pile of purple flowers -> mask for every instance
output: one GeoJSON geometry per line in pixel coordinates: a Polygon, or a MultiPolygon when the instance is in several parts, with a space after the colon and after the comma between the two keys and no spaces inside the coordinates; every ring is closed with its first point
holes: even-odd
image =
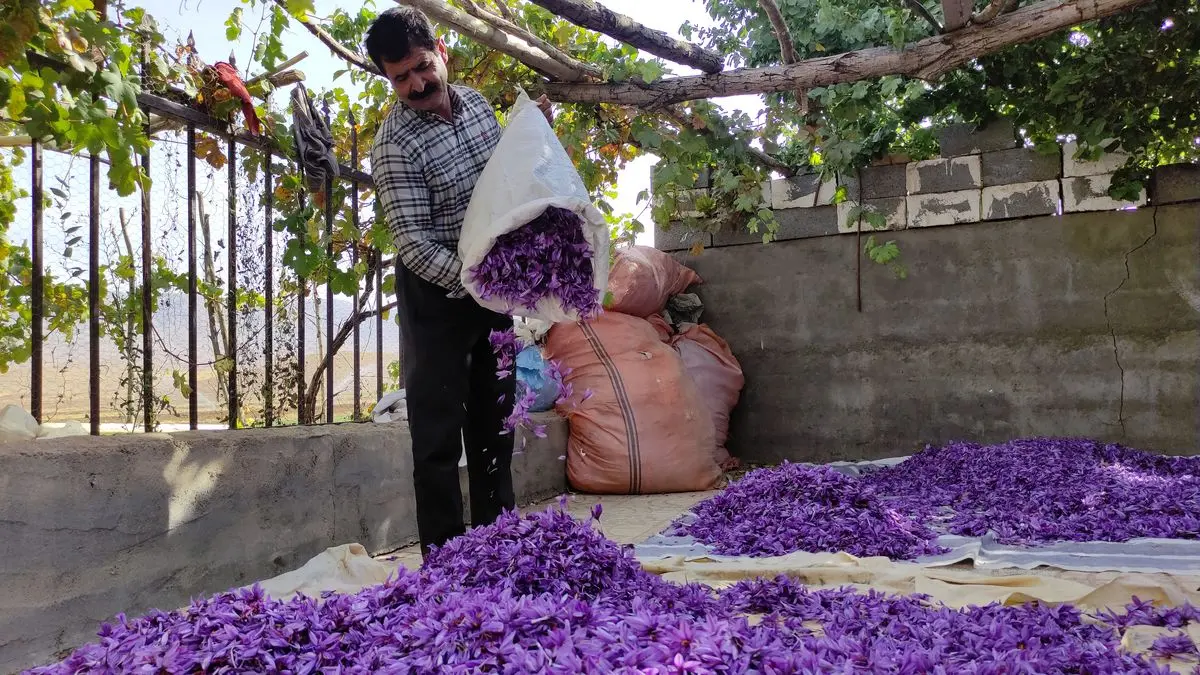
{"type": "Polygon", "coordinates": [[[256,588],[225,593],[195,602],[185,610],[117,621],[100,629],[98,641],[81,648],[59,663],[29,672],[38,674],[135,672],[550,673],[839,673],[1017,672],[1168,673],[1168,668],[1118,648],[1123,626],[1158,619],[1156,614],[1135,606],[1128,614],[1088,620],[1073,607],[999,606],[952,610],[919,596],[902,597],[848,590],[810,590],[786,578],[742,582],[720,593],[700,586],[675,586],[641,570],[629,551],[599,536],[590,525],[553,510],[522,518],[511,514],[436,551],[421,571],[402,571],[391,581],[356,594],[275,602],[256,588]]]}
{"type": "Polygon", "coordinates": [[[939,448],[930,447],[899,464],[852,478],[828,468],[786,464],[749,473],[724,492],[696,506],[694,522],[678,521],[673,532],[688,535],[726,555],[772,556],[798,551],[845,551],[858,556],[884,555],[896,559],[911,559],[944,551],[934,544],[938,532],[980,537],[991,530],[1001,543],[1031,545],[1059,541],[1123,541],[1137,537],[1196,539],[1200,536],[1200,458],[1163,456],[1084,439],[1023,439],[992,446],[956,442],[939,448]]]}
{"type": "Polygon", "coordinates": [[[979,537],[991,529],[1002,543],[1027,545],[1058,541],[1124,541],[1139,537],[1194,539],[1200,537],[1200,457],[1165,456],[1085,439],[1032,438],[989,446],[955,442],[939,448],[929,447],[900,464],[866,475],[862,481],[877,493],[888,496],[891,507],[953,534],[979,537]]]}
{"type": "Polygon", "coordinates": [[[718,495],[702,502],[693,509],[694,519],[689,522],[680,521],[671,528],[674,534],[685,534],[712,546],[716,553],[728,555],[775,556],[800,551],[812,552],[843,551],[860,557],[879,556],[907,559],[944,552],[933,543],[937,536],[933,531],[880,501],[871,490],[855,479],[829,468],[785,463],[780,466],[752,471],[718,495]]]}
{"type": "Polygon", "coordinates": [[[498,299],[508,304],[510,314],[520,307],[533,312],[544,298],[551,297],[557,299],[566,311],[577,311],[583,319],[594,317],[600,310],[599,294],[594,284],[593,251],[584,236],[583,219],[573,211],[549,206],[544,213],[525,225],[500,236],[483,260],[471,268],[472,280],[484,301],[498,299]]]}

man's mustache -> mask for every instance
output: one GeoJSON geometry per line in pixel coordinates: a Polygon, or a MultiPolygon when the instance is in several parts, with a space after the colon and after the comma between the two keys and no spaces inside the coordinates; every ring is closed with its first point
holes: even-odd
{"type": "Polygon", "coordinates": [[[422,91],[410,93],[409,97],[411,100],[418,101],[423,100],[435,94],[439,90],[439,86],[431,83],[425,87],[422,91]]]}

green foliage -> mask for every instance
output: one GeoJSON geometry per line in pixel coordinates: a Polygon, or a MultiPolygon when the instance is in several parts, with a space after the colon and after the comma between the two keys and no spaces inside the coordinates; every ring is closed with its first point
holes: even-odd
{"type": "MultiPolygon", "coordinates": [[[[1134,11],[985,57],[931,84],[895,75],[807,91],[811,109],[803,113],[794,91],[765,96],[766,112],[759,120],[700,101],[664,110],[641,111],[614,105],[557,105],[555,129],[620,245],[630,242],[649,224],[710,230],[746,229],[769,241],[779,227],[760,186],[773,175],[749,145],[759,145],[791,168],[833,178],[891,153],[926,159],[938,151],[931,127],[952,121],[983,122],[998,114],[1012,118],[1034,144],[1044,147],[1068,136],[1080,139],[1080,159],[1120,145],[1134,155],[1111,188],[1118,198],[1140,190],[1152,165],[1198,159],[1200,130],[1200,0],[1154,0],[1134,11]],[[644,152],[661,157],[641,214],[616,214],[611,207],[618,170],[644,152]]],[[[239,115],[237,102],[215,100],[203,73],[191,69],[185,48],[166,49],[153,17],[135,6],[101,19],[88,0],[13,0],[0,6],[0,134],[26,134],[54,147],[105,156],[109,186],[123,196],[149,185],[136,160],[150,147],[137,95],[146,90],[200,95],[215,115],[239,115]]],[[[287,271],[279,279],[279,295],[305,296],[309,284],[330,284],[339,295],[358,293],[374,272],[365,261],[353,267],[344,262],[350,250],[394,252],[386,225],[377,214],[356,226],[340,209],[329,234],[321,205],[286,164],[276,162],[273,229],[283,234],[282,254],[287,271]]],[[[900,0],[777,0],[801,59],[881,45],[899,46],[932,35],[932,28],[900,0]]],[[[286,0],[284,9],[266,0],[243,0],[225,20],[226,38],[236,41],[247,26],[262,23],[244,74],[267,72],[285,60],[283,32],[303,30],[297,19],[317,22],[337,41],[357,52],[376,10],[371,6],[315,17],[312,0],[286,0]]],[[[0,163],[0,371],[29,357],[29,250],[9,242],[15,201],[23,198],[11,174],[24,157],[18,150],[12,163],[0,163]]],[[[665,64],[568,22],[529,2],[504,1],[518,23],[580,61],[596,65],[610,79],[652,82],[669,74],[665,64]]],[[[700,30],[685,24],[683,32],[719,50],[731,65],[761,66],[780,63],[779,43],[757,0],[704,0],[716,26],[700,30]]],[[[353,118],[362,157],[393,102],[387,82],[347,65],[330,90],[313,93],[328,108],[338,157],[349,160],[353,118]]],[[[469,40],[447,32],[451,76],[486,95],[502,119],[520,87],[539,95],[542,79],[527,66],[469,40]]],[[[135,356],[141,296],[186,288],[186,279],[163,258],[156,258],[151,289],[141,289],[138,262],[125,255],[104,271],[106,314],[123,355],[135,356]]],[[[69,336],[86,316],[86,297],[76,269],[68,278],[47,277],[45,297],[49,329],[69,336]]],[[[245,149],[227,158],[225,141],[200,133],[197,155],[217,170],[235,161],[240,183],[261,180],[263,154],[245,149]]],[[[256,91],[266,134],[288,153],[293,145],[288,119],[264,86],[256,91]]],[[[907,273],[894,240],[880,243],[870,234],[863,254],[902,277],[907,273]]],[[[255,289],[240,289],[235,303],[241,312],[262,309],[266,300],[255,289]]],[[[204,299],[223,305],[224,280],[206,280],[199,285],[204,299]]],[[[883,217],[869,209],[853,211],[871,231],[883,228],[883,217]]],[[[342,183],[321,199],[344,205],[352,188],[342,183]]],[[[67,258],[81,241],[77,232],[67,232],[67,258]]],[[[369,209],[374,195],[364,189],[359,195],[369,209]]],[[[176,373],[173,382],[182,394],[187,384],[176,373]]],[[[926,7],[937,16],[939,4],[926,0],[926,7]]],[[[294,385],[275,400],[295,394],[294,385]]],[[[64,198],[51,191],[51,205],[64,198]]],[[[840,188],[834,202],[848,199],[840,188]]]]}

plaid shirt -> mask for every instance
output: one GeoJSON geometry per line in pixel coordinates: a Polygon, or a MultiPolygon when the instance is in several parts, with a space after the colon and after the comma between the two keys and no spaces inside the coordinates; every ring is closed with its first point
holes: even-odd
{"type": "Polygon", "coordinates": [[[450,91],[453,113],[453,123],[435,114],[416,111],[401,103],[395,104],[378,131],[371,152],[372,173],[384,217],[394,237],[402,264],[419,277],[448,290],[448,297],[459,298],[467,296],[460,279],[461,262],[458,253],[458,243],[463,219],[475,185],[499,139],[501,131],[493,110],[482,94],[466,87],[452,85],[450,91]]]}

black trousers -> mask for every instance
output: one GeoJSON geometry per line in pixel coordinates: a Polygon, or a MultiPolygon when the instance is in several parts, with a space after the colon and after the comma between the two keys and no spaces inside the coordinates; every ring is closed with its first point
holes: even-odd
{"type": "Polygon", "coordinates": [[[490,331],[512,329],[512,318],[481,308],[472,298],[449,299],[446,290],[397,265],[396,281],[403,347],[402,362],[414,462],[414,479],[419,537],[423,553],[465,532],[458,465],[465,445],[468,466],[471,525],[490,525],[504,510],[515,508],[511,464],[514,436],[502,433],[504,420],[513,411],[515,374],[498,380],[496,360],[488,339],[490,331]]]}

